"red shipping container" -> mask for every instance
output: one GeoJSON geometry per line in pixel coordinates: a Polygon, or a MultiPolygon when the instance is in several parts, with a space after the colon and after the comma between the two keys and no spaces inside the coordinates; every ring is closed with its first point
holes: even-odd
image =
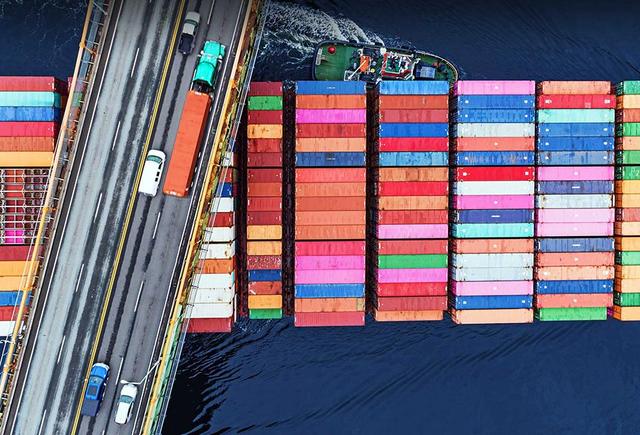
{"type": "Polygon", "coordinates": [[[294,318],[294,325],[297,327],[311,327],[334,326],[364,326],[365,320],[365,316],[364,312],[332,312],[314,313],[304,312],[302,313],[295,313],[294,318]]]}
{"type": "Polygon", "coordinates": [[[418,297],[379,297],[375,299],[376,308],[381,311],[411,311],[434,310],[447,310],[447,296],[420,296],[418,297]]]}
{"type": "Polygon", "coordinates": [[[366,196],[360,196],[358,197],[297,197],[295,200],[295,211],[349,211],[365,210],[366,204],[366,196]]]}
{"type": "Polygon", "coordinates": [[[379,118],[381,123],[448,123],[448,109],[398,109],[384,109],[379,111],[379,118]]]}
{"type": "Polygon", "coordinates": [[[26,245],[0,245],[0,261],[27,261],[30,257],[30,246],[26,245]]]}
{"type": "Polygon", "coordinates": [[[558,308],[581,307],[609,307],[613,306],[613,294],[609,293],[603,294],[536,294],[536,308],[558,308]]]}
{"type": "Polygon", "coordinates": [[[543,109],[616,109],[616,101],[615,97],[611,95],[594,94],[588,95],[590,94],[557,94],[555,95],[542,95],[538,96],[538,108],[543,109]]]}
{"type": "Polygon", "coordinates": [[[247,270],[273,270],[282,268],[282,261],[281,256],[277,256],[247,256],[247,270]]]}
{"type": "Polygon", "coordinates": [[[447,296],[447,282],[411,282],[409,283],[379,283],[375,284],[375,291],[378,296],[385,297],[408,297],[431,296],[447,296]]]}
{"type": "Polygon", "coordinates": [[[50,137],[54,138],[57,136],[59,125],[55,122],[0,122],[0,137],[50,137]]]}
{"type": "Polygon", "coordinates": [[[52,137],[0,137],[0,151],[4,152],[9,151],[21,151],[44,152],[50,152],[54,151],[56,138],[52,137]]]}
{"type": "Polygon", "coordinates": [[[273,198],[248,198],[247,203],[247,212],[258,211],[282,211],[282,197],[275,197],[273,198]]]}
{"type": "Polygon", "coordinates": [[[382,95],[379,98],[379,110],[396,109],[404,110],[411,109],[448,109],[449,105],[449,95],[382,95]]]}
{"type": "Polygon", "coordinates": [[[640,208],[618,208],[616,211],[616,222],[640,222],[640,208]]]}
{"type": "Polygon", "coordinates": [[[235,216],[233,212],[218,212],[214,215],[210,215],[207,226],[210,227],[230,227],[234,225],[235,221],[235,216]]]}
{"type": "Polygon", "coordinates": [[[296,129],[296,133],[297,137],[318,137],[322,138],[343,137],[366,137],[366,124],[297,124],[296,129]]]}
{"type": "Polygon", "coordinates": [[[61,94],[67,94],[67,84],[63,81],[54,77],[40,76],[5,76],[0,78],[0,91],[18,91],[41,92],[57,92],[61,94]]]}
{"type": "Polygon", "coordinates": [[[377,222],[379,225],[400,224],[435,224],[448,223],[448,219],[449,215],[447,210],[392,210],[388,211],[377,211],[377,222]]]}
{"type": "Polygon", "coordinates": [[[0,321],[9,321],[13,320],[17,317],[18,311],[18,307],[10,306],[0,306],[0,321]]]}
{"type": "Polygon", "coordinates": [[[449,182],[401,182],[378,182],[378,191],[380,196],[419,196],[444,195],[448,194],[449,182]]]}
{"type": "Polygon", "coordinates": [[[189,333],[231,333],[233,322],[233,318],[227,318],[221,319],[215,318],[203,319],[199,318],[189,319],[187,331],[189,333]]]}
{"type": "Polygon", "coordinates": [[[441,240],[381,240],[377,242],[378,255],[408,255],[431,254],[446,254],[448,251],[448,240],[443,239],[441,240]]]}
{"type": "Polygon", "coordinates": [[[259,281],[261,282],[253,281],[248,282],[248,295],[282,295],[282,281],[259,281]]]}
{"type": "Polygon", "coordinates": [[[311,183],[320,182],[336,183],[347,182],[366,182],[366,168],[323,168],[319,169],[313,168],[296,168],[295,173],[296,183],[303,183],[307,182],[311,183]]]}
{"type": "Polygon", "coordinates": [[[248,124],[271,124],[282,125],[283,121],[283,116],[282,111],[278,110],[248,110],[248,124]]]}
{"type": "Polygon", "coordinates": [[[248,94],[250,96],[281,96],[283,93],[282,82],[251,82],[249,87],[248,94]]]}
{"type": "Polygon", "coordinates": [[[282,157],[282,153],[261,153],[247,152],[247,167],[282,167],[283,162],[282,157]]]}
{"type": "Polygon", "coordinates": [[[534,238],[527,239],[452,239],[452,252],[465,254],[486,253],[534,253],[534,238]]]}
{"type": "Polygon", "coordinates": [[[449,150],[449,141],[448,137],[439,137],[431,138],[418,137],[414,138],[379,138],[379,152],[421,152],[425,152],[429,151],[438,152],[445,152],[449,150]]]}
{"type": "Polygon", "coordinates": [[[295,256],[338,256],[361,255],[365,255],[365,241],[329,241],[305,242],[295,241],[295,256]]]}
{"type": "Polygon", "coordinates": [[[280,225],[282,222],[282,211],[252,211],[247,213],[247,225],[280,225]]]}
{"type": "Polygon", "coordinates": [[[616,119],[617,122],[622,123],[636,123],[640,122],[640,109],[625,109],[618,112],[616,119]]]}
{"type": "Polygon", "coordinates": [[[533,167],[526,166],[518,167],[460,167],[456,168],[455,177],[456,181],[534,181],[535,171],[533,167]]]}
{"type": "Polygon", "coordinates": [[[282,139],[248,139],[247,146],[247,153],[281,153],[283,149],[282,144],[282,139]]]}
{"type": "Polygon", "coordinates": [[[224,173],[225,174],[219,174],[224,177],[223,178],[222,182],[227,183],[233,183],[238,178],[237,175],[237,170],[236,170],[232,168],[228,168],[224,173]]]}
{"type": "Polygon", "coordinates": [[[459,152],[468,151],[535,151],[535,137],[465,137],[455,139],[452,145],[452,148],[459,152]]]}
{"type": "Polygon", "coordinates": [[[280,182],[273,183],[255,182],[250,182],[247,186],[247,195],[250,197],[269,197],[282,196],[282,183],[280,182]]]}
{"type": "Polygon", "coordinates": [[[256,182],[278,182],[282,181],[282,169],[247,169],[247,179],[249,183],[256,182]]]}

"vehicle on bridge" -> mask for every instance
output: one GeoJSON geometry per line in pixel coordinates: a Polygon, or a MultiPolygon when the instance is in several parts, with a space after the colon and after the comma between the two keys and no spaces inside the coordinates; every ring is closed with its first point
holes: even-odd
{"type": "Polygon", "coordinates": [[[192,88],[187,94],[180,120],[173,150],[169,163],[167,174],[163,187],[163,192],[167,195],[182,197],[187,196],[192,183],[193,175],[212,101],[212,94],[220,65],[225,53],[225,46],[215,41],[206,41],[199,57],[192,81],[192,88]]]}
{"type": "Polygon", "coordinates": [[[159,150],[150,150],[145,161],[138,190],[142,194],[147,196],[154,197],[157,193],[166,157],[165,153],[159,150]]]}
{"type": "Polygon", "coordinates": [[[132,412],[134,403],[138,393],[138,388],[135,384],[131,383],[126,383],[122,388],[119,399],[118,398],[115,420],[116,424],[126,424],[130,419],[132,412]]]}
{"type": "Polygon", "coordinates": [[[197,31],[200,23],[200,14],[194,11],[189,11],[186,15],[181,34],[178,46],[178,51],[184,55],[189,55],[193,50],[196,38],[197,31]]]}
{"type": "Polygon", "coordinates": [[[110,367],[106,364],[102,363],[95,363],[92,367],[90,373],[89,381],[88,381],[81,410],[82,415],[94,417],[98,412],[105,393],[110,371],[110,367]]]}

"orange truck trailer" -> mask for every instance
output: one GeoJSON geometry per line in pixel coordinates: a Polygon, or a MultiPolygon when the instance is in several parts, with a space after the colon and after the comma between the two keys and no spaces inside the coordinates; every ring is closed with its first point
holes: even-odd
{"type": "Polygon", "coordinates": [[[193,176],[200,145],[202,141],[211,103],[211,97],[206,93],[202,93],[191,90],[187,94],[180,121],[163,188],[164,194],[180,197],[184,197],[188,195],[193,176]]]}

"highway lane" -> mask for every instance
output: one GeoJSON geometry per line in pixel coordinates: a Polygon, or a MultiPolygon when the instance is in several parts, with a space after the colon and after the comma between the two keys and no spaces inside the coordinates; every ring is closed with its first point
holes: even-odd
{"type": "MultiPolygon", "coordinates": [[[[168,315],[182,264],[204,175],[204,168],[212,147],[211,140],[207,140],[196,169],[196,181],[189,198],[175,198],[159,193],[154,199],[139,195],[134,210],[129,232],[106,321],[96,360],[110,364],[113,374],[104,399],[101,411],[96,418],[82,417],[78,433],[138,433],[146,407],[149,389],[160,349],[168,315]],[[114,422],[117,399],[121,389],[120,380],[140,382],[139,395],[131,420],[124,428],[114,422]]],[[[227,54],[221,67],[214,95],[214,104],[209,121],[207,138],[211,139],[220,117],[221,108],[235,56],[231,47],[238,43],[248,3],[235,0],[192,0],[187,3],[186,11],[195,10],[200,12],[202,19],[195,50],[190,56],[174,53],[166,88],[160,108],[156,127],[151,142],[151,148],[163,150],[170,157],[183,105],[197,59],[197,52],[206,40],[216,40],[227,46],[227,54]]]]}
{"type": "Polygon", "coordinates": [[[176,8],[176,0],[155,1],[151,3],[134,0],[115,0],[107,40],[108,44],[99,68],[90,103],[90,114],[85,121],[78,142],[79,150],[71,177],[72,184],[65,200],[68,208],[56,234],[53,256],[44,273],[43,305],[40,323],[27,344],[21,383],[17,384],[16,396],[10,416],[9,430],[18,434],[69,433],[76,405],[72,399],[80,394],[90,346],[94,339],[96,325],[105,294],[129,197],[137,168],[168,41],[172,16],[176,8]]]}

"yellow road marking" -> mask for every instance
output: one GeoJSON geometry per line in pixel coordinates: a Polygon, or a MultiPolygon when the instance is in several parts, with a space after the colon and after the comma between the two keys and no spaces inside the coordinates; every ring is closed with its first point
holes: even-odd
{"type": "Polygon", "coordinates": [[[80,417],[80,413],[84,398],[84,393],[89,376],[91,368],[95,360],[108,310],[110,300],[126,239],[133,210],[137,197],[136,193],[138,189],[144,162],[151,140],[169,69],[173,55],[174,48],[181,17],[183,12],[186,0],[181,0],[174,25],[169,49],[161,77],[160,85],[157,91],[148,131],[145,140],[136,176],[123,227],[112,269],[102,310],[87,369],[85,374],[81,397],[78,403],[71,432],[73,434],[77,433],[80,417]]]}

